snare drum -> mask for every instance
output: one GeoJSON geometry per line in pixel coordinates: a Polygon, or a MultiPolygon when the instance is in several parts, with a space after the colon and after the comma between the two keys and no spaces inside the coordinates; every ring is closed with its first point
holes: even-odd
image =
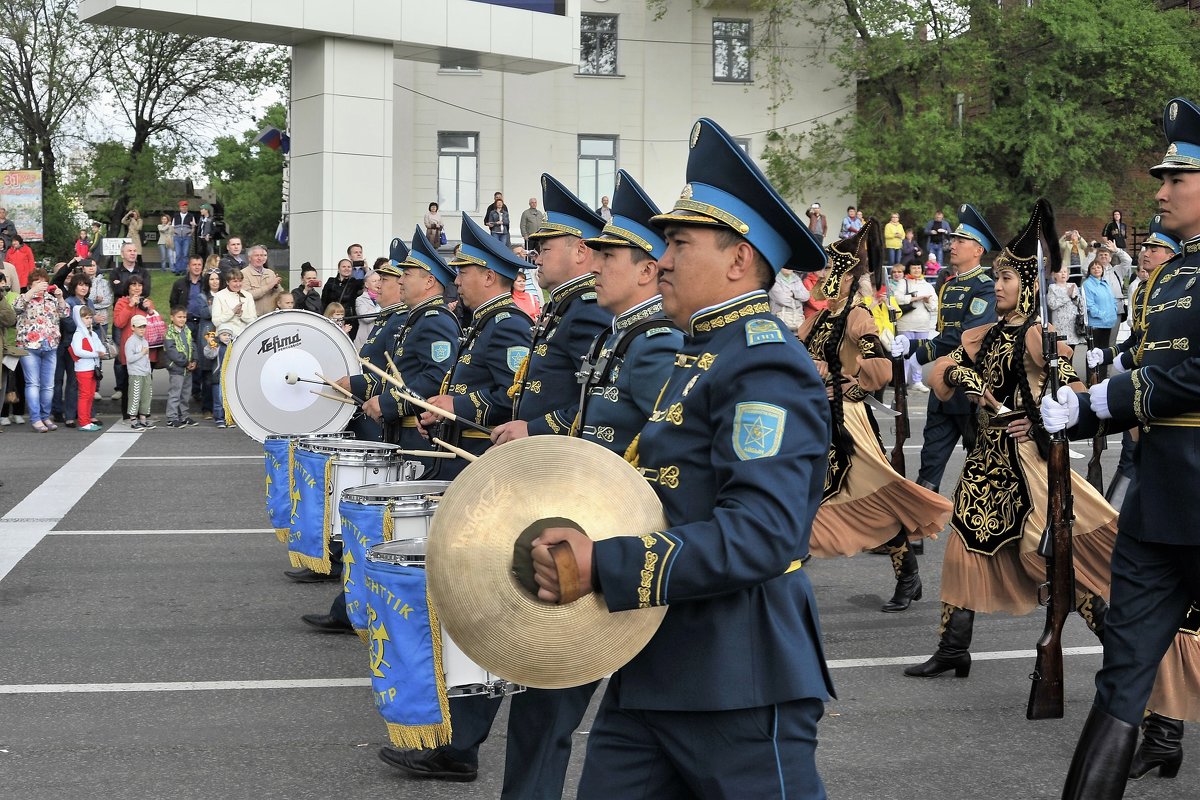
{"type": "MultiPolygon", "coordinates": [[[[442,663],[448,697],[479,695],[497,697],[524,691],[525,687],[516,685],[488,672],[468,658],[451,639],[443,627],[441,638],[442,663]]],[[[374,565],[383,564],[424,568],[427,537],[402,540],[398,539],[372,546],[366,554],[366,582],[372,582],[387,587],[388,574],[374,565]]]]}
{"type": "Polygon", "coordinates": [[[302,566],[324,574],[330,574],[330,541],[341,542],[341,526],[338,508],[341,491],[359,485],[396,481],[403,472],[404,463],[396,445],[348,439],[303,438],[295,446],[292,461],[295,473],[292,484],[296,493],[293,499],[292,527],[289,537],[289,556],[294,566],[302,566]]]}
{"type": "Polygon", "coordinates": [[[361,637],[366,641],[366,592],[363,579],[363,570],[368,550],[375,545],[395,539],[423,539],[427,537],[429,523],[442,493],[450,483],[446,481],[411,481],[356,487],[344,490],[338,505],[343,543],[343,584],[349,620],[361,637]]]}
{"type": "Polygon", "coordinates": [[[291,449],[302,438],[350,439],[355,435],[351,431],[311,434],[306,436],[283,434],[274,434],[266,436],[263,442],[266,474],[266,508],[277,537],[281,543],[288,543],[291,511],[290,488],[292,484],[291,465],[291,449]]]}

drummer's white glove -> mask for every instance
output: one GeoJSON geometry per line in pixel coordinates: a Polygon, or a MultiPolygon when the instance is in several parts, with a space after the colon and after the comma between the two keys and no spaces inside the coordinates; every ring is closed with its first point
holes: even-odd
{"type": "Polygon", "coordinates": [[[910,342],[907,336],[900,334],[894,336],[891,347],[891,355],[896,358],[907,356],[910,346],[910,342]]]}
{"type": "Polygon", "coordinates": [[[1128,369],[1123,362],[1127,354],[1123,353],[1118,353],[1114,359],[1112,365],[1112,370],[1113,374],[1120,374],[1128,371],[1128,369]]]}
{"type": "Polygon", "coordinates": [[[1088,368],[1095,368],[1103,363],[1103,350],[1100,348],[1092,348],[1086,352],[1086,362],[1088,368]]]}
{"type": "Polygon", "coordinates": [[[1112,417],[1108,402],[1108,389],[1109,379],[1105,380],[1089,388],[1090,401],[1092,409],[1096,416],[1102,419],[1111,419],[1112,417]]]}
{"type": "Polygon", "coordinates": [[[1064,386],[1059,388],[1056,398],[1048,396],[1043,397],[1041,401],[1041,413],[1043,426],[1048,433],[1056,433],[1074,425],[1078,421],[1079,411],[1079,402],[1077,396],[1069,387],[1064,386]]]}

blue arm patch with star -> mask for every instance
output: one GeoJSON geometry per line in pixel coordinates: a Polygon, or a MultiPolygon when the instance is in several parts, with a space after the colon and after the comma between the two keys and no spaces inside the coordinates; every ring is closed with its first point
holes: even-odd
{"type": "Polygon", "coordinates": [[[738,458],[743,461],[772,457],[778,453],[782,443],[787,414],[786,410],[773,404],[752,402],[745,402],[736,404],[733,431],[733,448],[738,458]]]}

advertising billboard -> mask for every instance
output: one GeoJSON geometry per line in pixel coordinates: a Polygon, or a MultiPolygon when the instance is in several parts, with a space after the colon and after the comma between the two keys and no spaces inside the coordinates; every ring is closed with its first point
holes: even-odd
{"type": "Polygon", "coordinates": [[[7,218],[14,223],[18,233],[27,241],[42,241],[44,237],[42,193],[42,172],[38,170],[0,170],[0,208],[7,209],[7,218]]]}

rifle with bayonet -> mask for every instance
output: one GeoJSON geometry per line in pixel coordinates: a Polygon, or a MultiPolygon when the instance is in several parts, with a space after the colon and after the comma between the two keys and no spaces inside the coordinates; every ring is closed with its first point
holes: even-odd
{"type": "MultiPolygon", "coordinates": [[[[1100,493],[1105,493],[1101,461],[1101,453],[1107,448],[1107,426],[1106,422],[1101,422],[1098,426],[1092,442],[1092,455],[1087,468],[1087,481],[1100,493]]],[[[1085,325],[1085,342],[1086,352],[1090,353],[1095,347],[1094,330],[1090,323],[1084,287],[1082,283],[1079,287],[1081,312],[1083,316],[1085,325]]],[[[1088,388],[1100,382],[1100,367],[1098,363],[1095,367],[1088,365],[1086,369],[1086,377],[1088,388]]]]}
{"type": "MultiPolygon", "coordinates": [[[[1039,600],[1046,608],[1046,620],[1043,633],[1036,646],[1036,658],[1026,715],[1029,720],[1063,717],[1064,693],[1062,635],[1065,622],[1074,607],[1074,574],[1071,532],[1073,514],[1069,446],[1065,431],[1051,433],[1047,461],[1047,523],[1037,551],[1046,561],[1047,583],[1039,587],[1039,600]]],[[[1042,341],[1046,373],[1045,391],[1056,398],[1060,383],[1059,335],[1048,326],[1047,278],[1041,243],[1039,240],[1038,253],[1042,341]]]]}

